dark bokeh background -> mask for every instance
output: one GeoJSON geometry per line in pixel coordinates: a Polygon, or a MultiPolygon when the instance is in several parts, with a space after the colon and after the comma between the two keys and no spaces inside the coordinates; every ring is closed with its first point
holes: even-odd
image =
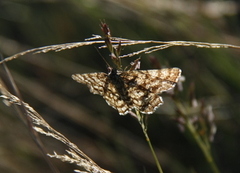
{"type": "MultiPolygon", "coordinates": [[[[0,52],[6,57],[31,48],[54,44],[82,41],[94,34],[102,34],[99,26],[100,20],[105,20],[110,27],[113,36],[139,40],[159,40],[170,41],[174,40],[199,41],[234,44],[240,46],[240,16],[239,11],[240,7],[237,1],[193,1],[181,0],[177,1],[161,0],[152,1],[144,0],[133,0],[129,1],[119,0],[24,0],[0,0],[0,52]]],[[[87,46],[61,52],[25,56],[7,63],[20,90],[24,101],[28,103],[37,111],[57,130],[66,136],[103,168],[120,173],[157,172],[152,156],[137,121],[129,116],[119,116],[116,110],[108,106],[100,96],[90,94],[87,87],[79,84],[71,79],[70,74],[102,71],[107,72],[106,65],[101,56],[108,58],[110,53],[106,50],[97,51],[96,46],[87,46]]],[[[175,66],[181,68],[186,79],[183,92],[180,97],[181,102],[189,102],[188,95],[191,83],[194,82],[196,98],[212,105],[218,130],[212,145],[215,159],[221,172],[239,172],[240,138],[240,102],[240,50],[228,49],[203,49],[192,47],[173,47],[166,50],[156,52],[150,55],[156,57],[162,65],[171,67],[175,66]]],[[[197,147],[191,144],[179,130],[176,123],[173,119],[174,109],[172,101],[168,98],[164,98],[165,104],[158,109],[156,113],[149,118],[149,133],[162,165],[165,172],[175,172],[184,173],[204,170],[203,157],[197,147]]],[[[13,111],[1,103],[0,108],[0,172],[11,173],[21,172],[30,173],[51,172],[38,149],[32,140],[26,128],[13,111]]],[[[43,136],[43,140],[50,153],[63,149],[63,145],[43,136]]],[[[53,163],[63,172],[72,172],[75,166],[52,159],[53,163]]],[[[151,69],[149,55],[141,55],[142,62],[141,69],[151,69]]],[[[124,49],[123,53],[136,50],[144,45],[124,49]]],[[[138,57],[124,59],[126,65],[138,57]]]]}

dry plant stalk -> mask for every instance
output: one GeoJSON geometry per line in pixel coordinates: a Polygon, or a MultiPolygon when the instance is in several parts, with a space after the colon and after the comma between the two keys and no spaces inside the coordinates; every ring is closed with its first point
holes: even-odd
{"type": "MultiPolygon", "coordinates": [[[[33,127],[34,130],[39,133],[53,138],[63,143],[67,148],[66,150],[67,154],[61,155],[57,154],[54,150],[54,154],[48,154],[48,156],[52,158],[56,158],[64,162],[66,162],[74,164],[85,170],[84,172],[94,173],[111,173],[110,171],[106,170],[105,170],[100,167],[92,160],[78,148],[75,144],[70,141],[63,135],[54,129],[28,104],[24,102],[17,97],[13,95],[6,90],[0,82],[0,90],[2,94],[0,97],[1,97],[6,105],[9,106],[15,105],[16,106],[24,106],[27,115],[30,119],[32,121],[33,127]]],[[[83,171],[76,170],[76,172],[83,172],[83,171]]]]}
{"type": "MultiPolygon", "coordinates": [[[[240,46],[238,46],[230,44],[210,43],[204,42],[182,41],[165,41],[143,40],[133,40],[115,37],[110,37],[111,42],[113,47],[115,47],[115,48],[119,46],[119,42],[121,42],[121,47],[128,46],[130,46],[142,44],[156,44],[156,45],[144,48],[144,49],[130,53],[125,55],[119,56],[119,58],[123,58],[130,57],[141,54],[141,53],[150,54],[150,53],[164,49],[175,46],[194,46],[198,48],[231,48],[240,49],[240,46]]],[[[39,53],[46,53],[50,51],[54,51],[57,52],[69,49],[96,44],[103,44],[105,45],[99,47],[100,49],[103,48],[107,48],[103,37],[99,35],[93,35],[93,37],[87,39],[86,38],[84,42],[77,42],[61,44],[52,45],[35,48],[24,51],[13,55],[4,59],[4,60],[0,61],[0,65],[4,62],[10,61],[19,57],[27,54],[30,53],[38,54],[39,53]],[[101,40],[96,40],[99,39],[101,40]]]]}

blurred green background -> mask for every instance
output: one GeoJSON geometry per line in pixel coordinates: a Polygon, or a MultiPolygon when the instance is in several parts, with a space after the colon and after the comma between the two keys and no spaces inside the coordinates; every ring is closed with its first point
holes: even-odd
{"type": "MultiPolygon", "coordinates": [[[[104,19],[109,26],[113,36],[139,40],[154,40],[171,41],[178,40],[211,42],[232,44],[240,46],[240,4],[236,1],[230,1],[148,0],[40,0],[0,0],[0,51],[4,57],[32,48],[55,44],[80,41],[90,37],[94,34],[102,34],[99,25],[104,19]]],[[[119,116],[117,111],[107,105],[102,97],[91,94],[86,86],[77,83],[71,79],[71,74],[103,71],[107,72],[106,65],[101,56],[105,57],[109,62],[109,53],[106,49],[98,52],[96,45],[77,48],[60,52],[34,55],[30,54],[7,63],[25,102],[29,103],[37,112],[41,114],[50,125],[67,137],[98,164],[103,168],[118,173],[137,173],[144,172],[155,173],[157,169],[138,122],[130,116],[119,116]]],[[[195,94],[197,99],[212,106],[218,131],[212,144],[214,158],[221,172],[228,173],[239,172],[240,138],[240,56],[240,50],[232,49],[204,49],[192,47],[172,47],[165,50],[155,52],[150,55],[141,54],[141,69],[152,69],[149,56],[157,57],[162,66],[175,67],[181,68],[186,79],[183,84],[184,90],[179,99],[186,104],[189,102],[189,92],[191,83],[195,82],[195,94]]],[[[174,172],[182,173],[193,172],[204,172],[204,159],[197,147],[190,143],[179,129],[177,124],[174,120],[174,108],[172,100],[166,97],[165,102],[149,119],[149,133],[165,173],[174,172]]],[[[0,108],[0,172],[10,173],[23,172],[47,173],[51,171],[29,134],[27,129],[13,111],[1,103],[0,108]]],[[[49,138],[43,137],[43,141],[49,152],[63,150],[63,145],[49,138]]],[[[51,159],[56,166],[63,172],[73,172],[74,165],[63,163],[55,159],[51,159]]],[[[146,47],[147,45],[124,48],[123,54],[146,47]]],[[[123,59],[125,65],[140,56],[123,59]]]]}

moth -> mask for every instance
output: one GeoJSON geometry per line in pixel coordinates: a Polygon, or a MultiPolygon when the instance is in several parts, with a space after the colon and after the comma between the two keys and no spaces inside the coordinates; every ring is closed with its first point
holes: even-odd
{"type": "Polygon", "coordinates": [[[73,74],[72,78],[79,83],[86,84],[90,90],[91,93],[101,95],[106,101],[109,105],[118,111],[120,115],[125,115],[133,109],[137,110],[144,114],[152,114],[163,102],[162,98],[159,94],[163,92],[171,89],[175,86],[179,79],[181,75],[181,69],[177,68],[151,69],[153,70],[136,70],[120,71],[110,67],[109,73],[99,72],[94,73],[78,74],[73,74]]]}

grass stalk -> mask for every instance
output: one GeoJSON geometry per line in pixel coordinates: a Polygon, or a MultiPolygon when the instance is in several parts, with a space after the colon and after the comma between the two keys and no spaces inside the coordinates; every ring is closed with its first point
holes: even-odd
{"type": "Polygon", "coordinates": [[[138,121],[140,124],[142,129],[147,142],[154,158],[156,165],[159,171],[159,173],[163,173],[163,171],[160,164],[154,149],[151,143],[151,141],[149,137],[147,132],[147,128],[145,118],[148,115],[143,115],[138,111],[136,109],[136,113],[138,120],[138,121]]]}
{"type": "Polygon", "coordinates": [[[184,127],[186,131],[185,132],[188,136],[190,140],[197,144],[197,145],[200,149],[204,156],[206,160],[206,162],[210,169],[212,173],[220,173],[220,172],[212,156],[210,144],[208,139],[201,137],[199,133],[197,131],[191,119],[189,119],[187,115],[187,111],[182,104],[178,101],[177,100],[176,104],[181,115],[185,120],[184,127]]]}
{"type": "Polygon", "coordinates": [[[204,143],[204,142],[197,132],[195,128],[191,122],[190,120],[187,120],[185,125],[186,129],[192,137],[193,139],[199,147],[201,150],[205,158],[207,163],[208,163],[209,167],[213,173],[220,173],[220,172],[217,166],[216,165],[211,153],[211,149],[207,143],[204,143]]]}

